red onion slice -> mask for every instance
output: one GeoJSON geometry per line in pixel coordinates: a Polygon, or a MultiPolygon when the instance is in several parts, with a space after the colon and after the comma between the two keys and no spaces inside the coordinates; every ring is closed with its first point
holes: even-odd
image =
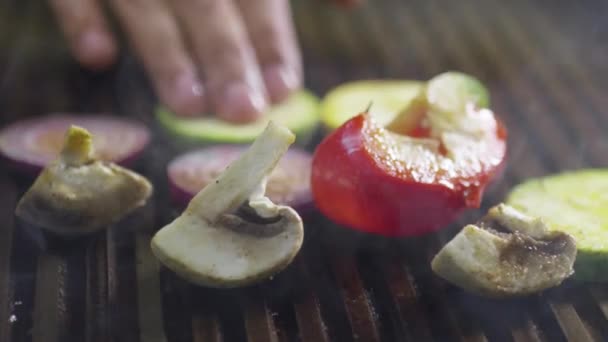
{"type": "MultiPolygon", "coordinates": [[[[181,155],[170,162],[167,170],[171,191],[172,202],[176,205],[182,207],[186,206],[193,197],[197,193],[206,185],[213,180],[233,161],[246,150],[246,146],[232,145],[218,145],[212,147],[191,151],[181,155]]],[[[292,147],[281,160],[268,179],[266,194],[274,203],[290,206],[302,214],[311,210],[313,206],[310,188],[311,156],[307,151],[292,147]]]]}
{"type": "Polygon", "coordinates": [[[3,128],[0,132],[0,154],[16,165],[27,171],[38,172],[57,157],[65,139],[65,133],[71,124],[83,127],[92,133],[95,152],[99,159],[116,163],[128,167],[139,155],[150,141],[150,132],[144,125],[134,121],[106,114],[95,114],[79,115],[55,113],[43,117],[28,119],[13,123],[3,128]]]}

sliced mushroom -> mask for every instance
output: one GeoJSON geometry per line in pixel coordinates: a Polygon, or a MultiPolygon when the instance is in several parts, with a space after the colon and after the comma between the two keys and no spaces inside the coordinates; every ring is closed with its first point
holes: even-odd
{"type": "Polygon", "coordinates": [[[20,200],[16,209],[16,215],[28,223],[66,237],[72,237],[94,232],[118,221],[133,210],[144,205],[152,192],[152,186],[145,178],[133,172],[114,164],[96,160],[93,154],[92,137],[88,131],[73,125],[68,131],[65,143],[59,158],[47,166],[20,200]]]}
{"type": "Polygon", "coordinates": [[[448,281],[468,291],[492,297],[499,297],[531,294],[558,285],[574,273],[573,266],[576,256],[575,240],[569,235],[559,231],[550,231],[541,219],[529,217],[509,206],[501,204],[489,210],[491,211],[475,225],[468,225],[447,244],[440,251],[432,261],[431,265],[434,272],[448,281]]]}
{"type": "Polygon", "coordinates": [[[253,143],[248,150],[229,166],[215,181],[211,182],[193,198],[184,212],[171,223],[160,230],[152,240],[152,251],[163,264],[181,276],[199,285],[215,287],[231,287],[244,286],[268,278],[286,267],[299,251],[303,241],[303,221],[292,208],[274,204],[264,195],[267,177],[296,138],[288,129],[270,122],[265,130],[253,143]]]}

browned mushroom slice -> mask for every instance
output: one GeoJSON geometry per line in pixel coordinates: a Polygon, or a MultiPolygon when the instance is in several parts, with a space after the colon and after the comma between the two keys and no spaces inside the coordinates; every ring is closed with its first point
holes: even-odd
{"type": "Polygon", "coordinates": [[[200,285],[216,287],[233,287],[247,285],[270,277],[287,266],[299,251],[303,241],[303,221],[292,208],[272,203],[264,194],[267,177],[296,138],[288,129],[270,122],[266,129],[240,158],[233,162],[216,180],[209,183],[193,198],[182,215],[158,232],[152,240],[152,251],[163,264],[186,279],[200,285]]]}
{"type": "Polygon", "coordinates": [[[94,232],[118,221],[133,210],[145,204],[152,191],[152,186],[144,177],[112,163],[96,160],[93,156],[92,138],[89,132],[79,127],[71,126],[67,134],[66,141],[59,158],[45,168],[21,199],[16,209],[17,216],[26,222],[61,235],[71,237],[94,232]]]}
{"type": "Polygon", "coordinates": [[[474,225],[468,225],[447,244],[440,251],[432,261],[431,265],[434,272],[448,281],[468,291],[492,297],[499,297],[531,294],[557,285],[573,274],[573,266],[576,256],[576,247],[574,239],[569,235],[561,232],[550,231],[540,219],[529,217],[511,207],[501,204],[491,209],[481,221],[474,225]]]}

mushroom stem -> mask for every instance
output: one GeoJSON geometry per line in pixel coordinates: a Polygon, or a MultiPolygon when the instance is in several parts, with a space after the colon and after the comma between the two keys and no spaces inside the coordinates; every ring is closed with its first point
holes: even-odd
{"type": "Polygon", "coordinates": [[[512,232],[518,232],[523,233],[536,239],[544,238],[548,233],[546,225],[541,219],[530,217],[512,207],[503,204],[499,204],[488,211],[488,218],[496,220],[498,223],[512,232]]]}
{"type": "Polygon", "coordinates": [[[73,124],[69,129],[66,135],[66,140],[63,148],[61,152],[61,157],[63,162],[71,166],[77,166],[82,165],[91,160],[91,156],[93,151],[92,138],[91,134],[86,130],[73,124]]]}
{"type": "Polygon", "coordinates": [[[249,207],[255,211],[257,215],[263,218],[270,218],[278,216],[279,212],[279,207],[275,204],[267,197],[265,196],[266,188],[268,177],[264,177],[264,179],[259,183],[257,187],[254,191],[249,197],[248,202],[249,207]]]}
{"type": "Polygon", "coordinates": [[[253,143],[250,148],[235,161],[214,181],[209,184],[194,197],[186,210],[210,222],[215,222],[224,214],[233,212],[252,196],[255,209],[265,207],[260,201],[263,202],[264,180],[270,174],[289,147],[295,140],[295,136],[287,128],[276,125],[271,121],[263,132],[253,143]],[[260,185],[262,191],[260,196],[260,185]]]}

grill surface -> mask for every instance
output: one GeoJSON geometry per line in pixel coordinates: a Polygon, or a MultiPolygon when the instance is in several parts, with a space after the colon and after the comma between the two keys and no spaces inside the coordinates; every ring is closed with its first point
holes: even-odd
{"type": "MultiPolygon", "coordinates": [[[[172,152],[160,137],[144,156],[138,169],[156,181],[156,199],[149,207],[101,235],[68,248],[39,251],[31,241],[38,235],[13,221],[15,201],[29,182],[3,170],[0,179],[0,341],[334,341],[608,341],[608,285],[567,284],[535,296],[514,300],[489,300],[467,295],[431,274],[428,263],[442,244],[457,232],[458,223],[439,234],[417,239],[388,240],[352,233],[318,217],[307,220],[305,246],[293,265],[272,280],[255,287],[238,290],[214,290],[191,286],[159,266],[148,249],[150,234],[175,215],[169,208],[163,167],[172,152]]],[[[607,62],[608,3],[599,1],[440,1],[374,1],[362,10],[347,13],[325,7],[320,1],[295,1],[293,5],[307,70],[307,85],[320,94],[343,81],[365,78],[426,78],[451,68],[474,74],[490,87],[495,109],[510,128],[510,161],[502,179],[488,191],[482,210],[501,200],[511,186],[526,178],[572,168],[608,166],[607,62]]],[[[104,74],[88,74],[69,61],[46,12],[37,1],[0,1],[0,121],[6,122],[20,116],[59,110],[95,111],[114,110],[151,123],[151,93],[134,59],[125,54],[116,69],[104,74]]],[[[460,222],[476,218],[481,212],[470,212],[460,222]]]]}

